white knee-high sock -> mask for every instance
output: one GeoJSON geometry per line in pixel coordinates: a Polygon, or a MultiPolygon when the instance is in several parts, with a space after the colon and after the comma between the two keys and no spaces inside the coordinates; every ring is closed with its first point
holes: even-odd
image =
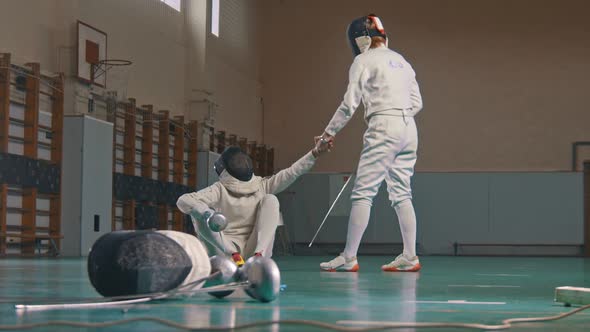
{"type": "Polygon", "coordinates": [[[412,257],[416,256],[416,217],[412,202],[410,199],[408,199],[394,206],[399,222],[401,233],[403,240],[403,251],[404,255],[408,257],[412,257]]]}
{"type": "Polygon", "coordinates": [[[356,256],[363,235],[367,227],[369,221],[371,208],[371,203],[360,200],[352,201],[352,206],[348,226],[346,246],[343,253],[344,257],[349,258],[356,256]]]}

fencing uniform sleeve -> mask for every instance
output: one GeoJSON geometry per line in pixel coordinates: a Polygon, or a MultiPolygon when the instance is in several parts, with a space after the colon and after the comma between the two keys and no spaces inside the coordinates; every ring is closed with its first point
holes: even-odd
{"type": "Polygon", "coordinates": [[[191,215],[200,219],[204,214],[214,212],[212,208],[220,199],[221,195],[219,185],[216,183],[197,192],[189,193],[182,195],[177,201],[177,206],[183,213],[191,215]]]}
{"type": "Polygon", "coordinates": [[[410,90],[411,95],[410,96],[412,104],[412,116],[414,116],[419,112],[421,111],[423,107],[422,98],[420,93],[419,86],[417,82],[414,73],[414,77],[413,80],[411,84],[411,92],[410,90]]]}
{"type": "Polygon", "coordinates": [[[262,184],[264,191],[268,194],[276,194],[282,191],[292,184],[299,176],[308,172],[315,164],[315,158],[311,152],[309,152],[288,168],[283,170],[272,176],[262,180],[262,184]]]}
{"type": "Polygon", "coordinates": [[[354,114],[362,99],[362,79],[364,72],[364,67],[356,57],[349,71],[349,81],[347,89],[342,102],[324,131],[330,135],[335,136],[348,122],[354,114]]]}

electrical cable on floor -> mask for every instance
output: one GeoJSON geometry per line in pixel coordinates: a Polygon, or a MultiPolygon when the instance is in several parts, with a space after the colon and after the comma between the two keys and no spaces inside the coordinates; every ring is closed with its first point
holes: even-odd
{"type": "Polygon", "coordinates": [[[491,325],[472,323],[439,323],[435,322],[421,323],[416,322],[412,323],[396,322],[388,323],[378,326],[357,328],[310,320],[284,320],[262,321],[232,326],[219,326],[197,327],[186,325],[169,320],[151,317],[141,317],[97,323],[69,321],[65,320],[60,320],[14,325],[0,325],[0,330],[24,330],[43,327],[56,326],[87,328],[102,328],[109,327],[137,322],[150,322],[181,330],[202,331],[219,331],[242,330],[251,328],[275,325],[289,325],[315,327],[334,331],[357,332],[382,331],[403,328],[460,328],[486,330],[501,330],[511,328],[515,324],[553,321],[565,318],[590,308],[589,304],[570,311],[553,316],[549,316],[529,318],[514,318],[503,320],[501,325],[491,325]]]}

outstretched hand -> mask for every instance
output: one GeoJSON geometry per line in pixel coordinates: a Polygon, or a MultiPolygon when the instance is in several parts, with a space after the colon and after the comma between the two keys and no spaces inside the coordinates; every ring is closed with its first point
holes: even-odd
{"type": "Polygon", "coordinates": [[[322,134],[324,135],[314,137],[314,141],[315,145],[314,149],[312,151],[313,154],[316,158],[328,152],[330,152],[333,147],[334,143],[334,137],[326,133],[322,134]]]}

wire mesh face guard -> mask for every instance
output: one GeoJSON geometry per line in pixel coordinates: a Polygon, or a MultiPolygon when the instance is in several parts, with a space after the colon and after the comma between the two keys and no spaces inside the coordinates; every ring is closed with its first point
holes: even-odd
{"type": "Polygon", "coordinates": [[[385,38],[387,40],[386,34],[380,19],[375,14],[370,14],[353,20],[348,27],[347,32],[348,41],[354,56],[356,56],[364,52],[370,48],[371,42],[371,37],[377,36],[385,38]]]}
{"type": "Polygon", "coordinates": [[[214,168],[218,176],[225,170],[233,177],[241,181],[249,181],[253,175],[253,164],[251,158],[243,151],[239,147],[231,146],[226,149],[217,160],[214,165],[214,168]]]}

